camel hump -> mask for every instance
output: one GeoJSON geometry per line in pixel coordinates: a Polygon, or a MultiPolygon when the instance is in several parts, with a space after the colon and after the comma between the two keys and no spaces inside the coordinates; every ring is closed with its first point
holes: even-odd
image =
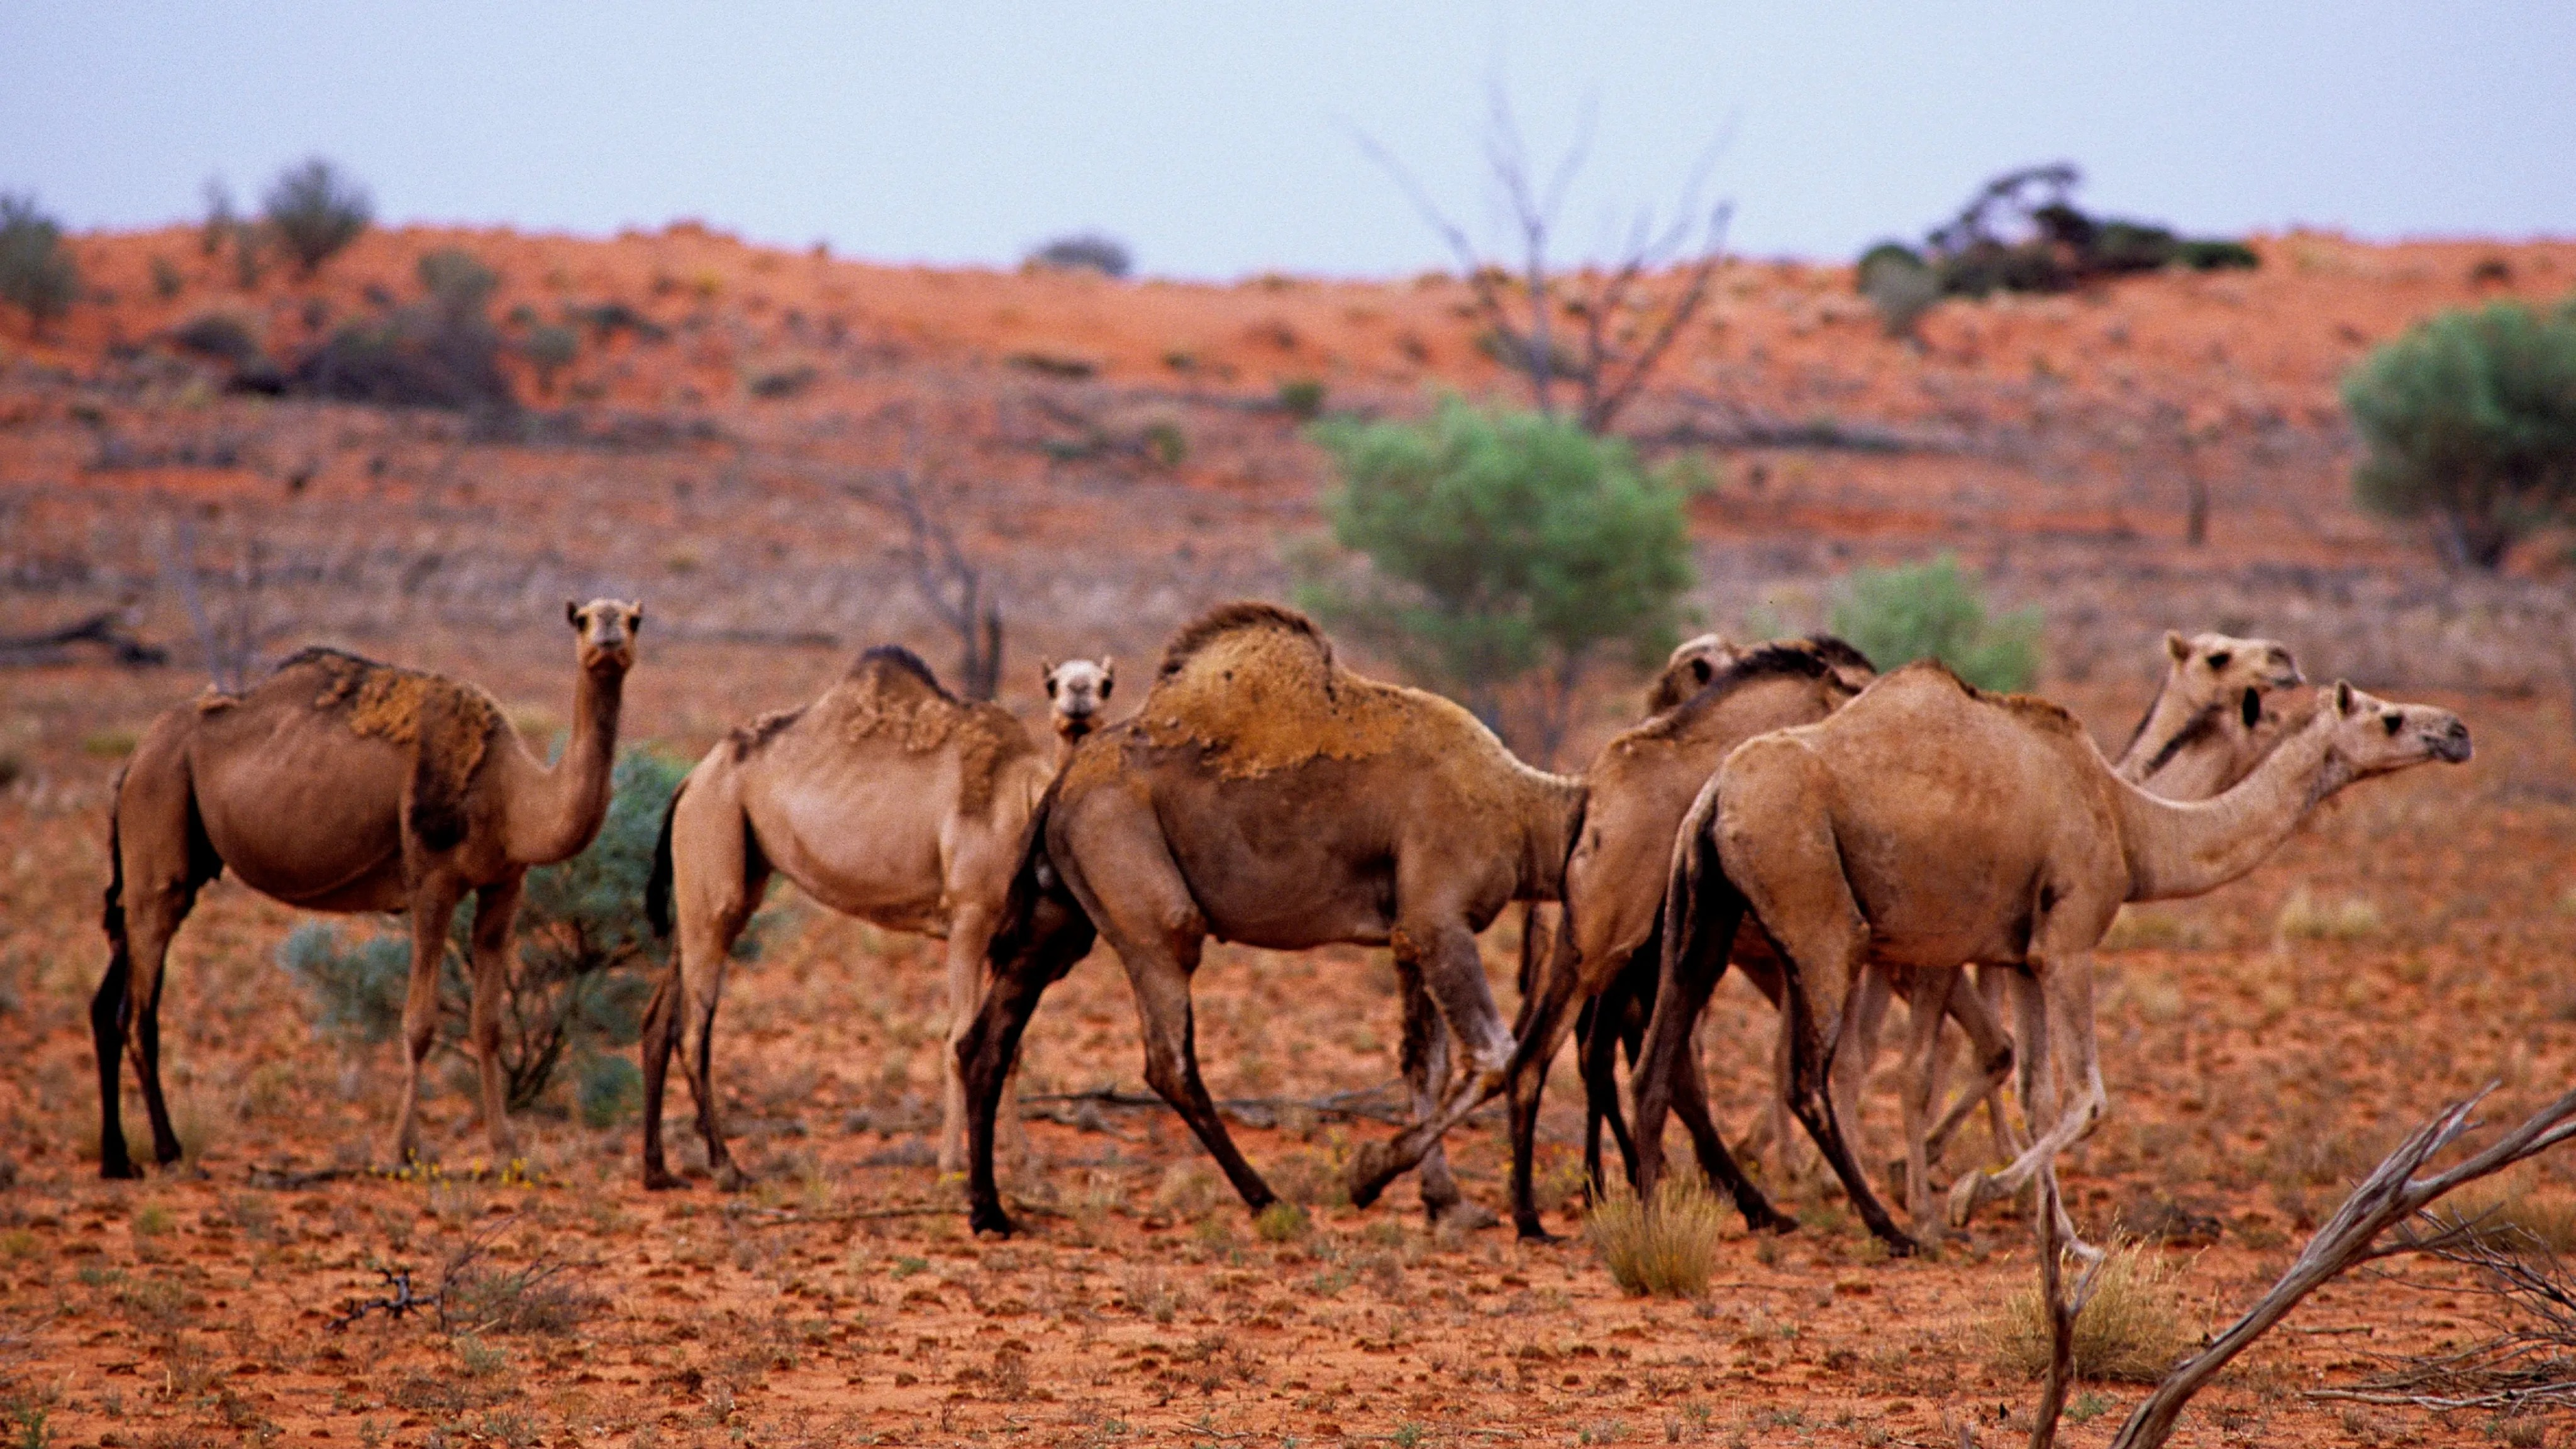
{"type": "Polygon", "coordinates": [[[902,646],[880,645],[865,651],[821,705],[843,739],[854,745],[891,746],[909,755],[952,749],[956,756],[962,812],[977,816],[985,814],[997,797],[999,777],[1014,760],[1034,754],[1036,747],[1016,718],[996,703],[963,701],[944,688],[925,662],[902,646]]]}
{"type": "Polygon", "coordinates": [[[2090,735],[2069,711],[2052,701],[2031,694],[1988,692],[1969,684],[1939,660],[1930,658],[1914,661],[1881,678],[1887,682],[1923,680],[1940,681],[1975,702],[1996,708],[2041,732],[2090,742],[2090,735]]]}
{"type": "Polygon", "coordinates": [[[503,718],[498,704],[480,688],[436,674],[385,664],[337,649],[308,647],[280,664],[272,679],[300,670],[319,675],[312,708],[339,717],[353,733],[409,749],[414,757],[411,828],[431,849],[450,849],[466,834],[465,800],[503,718]]]}
{"type": "Polygon", "coordinates": [[[1331,642],[1311,619],[1294,609],[1260,600],[1239,600],[1216,607],[1184,627],[1169,641],[1157,675],[1164,678],[1180,672],[1206,647],[1229,636],[1249,632],[1285,634],[1299,640],[1328,666],[1332,663],[1331,642]]]}
{"type": "Polygon", "coordinates": [[[1267,603],[1230,604],[1188,627],[1172,643],[1135,724],[1148,743],[1160,747],[1195,747],[1220,775],[1238,779],[1258,777],[1321,759],[1354,760],[1386,754],[1414,735],[1469,748],[1499,749],[1488,733],[1460,708],[1438,697],[1357,676],[1336,663],[1328,640],[1303,616],[1267,603]]]}

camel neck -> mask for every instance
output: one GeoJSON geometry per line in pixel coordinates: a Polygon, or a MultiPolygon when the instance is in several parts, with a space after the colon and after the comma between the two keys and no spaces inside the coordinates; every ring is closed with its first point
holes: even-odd
{"type": "Polygon", "coordinates": [[[511,858],[522,863],[545,864],[563,860],[583,849],[597,832],[608,808],[622,695],[623,671],[580,669],[576,687],[572,730],[562,757],[550,768],[543,769],[523,798],[513,799],[508,845],[511,858]]]}
{"type": "Polygon", "coordinates": [[[2347,781],[2330,751],[2333,718],[2322,713],[2305,728],[2286,740],[2240,783],[2213,799],[2187,803],[2162,800],[2124,782],[2115,782],[2123,843],[2132,883],[2126,899],[2137,901],[2180,898],[2201,894],[2246,874],[2278,848],[2315,804],[2347,781]]]}

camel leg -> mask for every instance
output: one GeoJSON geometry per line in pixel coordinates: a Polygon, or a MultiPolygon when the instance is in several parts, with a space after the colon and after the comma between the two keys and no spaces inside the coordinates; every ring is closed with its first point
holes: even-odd
{"type": "Polygon", "coordinates": [[[400,1109],[390,1146],[390,1163],[397,1169],[409,1166],[419,1154],[418,1112],[423,1068],[436,1039],[438,1020],[438,985],[450,923],[463,894],[462,887],[443,871],[431,871],[413,883],[409,907],[413,946],[403,1020],[404,1074],[400,1109]]]}
{"type": "Polygon", "coordinates": [[[1887,1010],[1896,993],[1896,982],[1890,968],[1864,964],[1853,989],[1846,998],[1841,1019],[1836,1025],[1832,1061],[1826,1078],[1836,1120],[1856,1156],[1866,1160],[1867,1146],[1862,1130],[1863,1112],[1862,1097],[1881,1042],[1887,1010]]]}
{"type": "Polygon", "coordinates": [[[647,1191],[689,1187],[688,1181],[668,1172],[663,1144],[661,1112],[670,1062],[675,1052],[678,1034],[678,1004],[685,992],[679,979],[680,965],[676,952],[657,981],[645,1011],[639,1043],[645,1102],[643,1115],[642,1182],[647,1191]]]}
{"type": "MultiPolygon", "coordinates": [[[[966,1097],[958,1049],[972,1023],[983,993],[993,924],[990,911],[981,905],[960,903],[952,914],[946,948],[950,1027],[943,1069],[942,1125],[938,1164],[943,1177],[964,1173],[967,1160],[967,1122],[966,1097]]],[[[1028,1165],[1032,1155],[1025,1125],[1018,1111],[1018,1064],[1015,1052],[997,1121],[1002,1154],[1018,1168],[1028,1165]]]]}
{"type": "MultiPolygon", "coordinates": [[[[1541,1242],[1550,1238],[1536,1208],[1533,1176],[1536,1128],[1548,1068],[1562,1043],[1569,1008],[1583,991],[1578,950],[1562,928],[1533,993],[1524,1000],[1514,1052],[1507,1071],[1511,1168],[1510,1199],[1516,1230],[1523,1239],[1541,1242]]],[[[1596,1003],[1584,1006],[1584,1011],[1598,1011],[1596,1003]]]]}
{"type": "Polygon", "coordinates": [[[1917,970],[1910,999],[1909,1039],[1900,1072],[1902,1124],[1906,1153],[1901,1165],[1909,1219],[1916,1232],[1935,1234],[1941,1229],[1932,1212],[1926,1123],[1940,1087],[1937,1059],[1942,1047],[1942,1031],[1953,995],[1962,995],[1958,970],[1917,970]]]}
{"type": "MultiPolygon", "coordinates": [[[[1955,981],[1947,994],[1948,1019],[1961,1025],[1977,1064],[1979,1083],[1958,1097],[1927,1137],[1925,1145],[1926,1165],[1940,1161],[1950,1138],[1981,1102],[1986,1105],[1999,1142],[2010,1141],[2007,1160],[2022,1150],[2017,1135],[2012,1133],[2000,1101],[2001,1087],[2012,1078],[2017,1054],[2013,1039],[2003,1027],[1983,980],[1975,990],[1963,989],[1965,983],[1955,981]]],[[[1944,1094],[1938,1071],[1946,1052],[1937,1044],[1925,1079],[1928,1103],[1941,1101],[1944,1094]]],[[[2002,990],[2002,974],[1994,972],[1995,990],[2002,990]]]]}
{"type": "MultiPolygon", "coordinates": [[[[1632,1072],[1638,1193],[1651,1199],[1663,1167],[1662,1137],[1665,1118],[1674,1109],[1676,1092],[1705,1099],[1695,1059],[1696,1025],[1725,970],[1744,914],[1745,900],[1722,876],[1712,873],[1702,879],[1701,899],[1680,904],[1700,917],[1685,949],[1665,949],[1643,1055],[1632,1072]]],[[[1722,1143],[1700,1143],[1694,1133],[1695,1147],[1702,1155],[1702,1166],[1730,1191],[1750,1227],[1790,1231],[1796,1221],[1777,1210],[1735,1165],[1722,1143]]]]}
{"type": "MultiPolygon", "coordinates": [[[[1949,1207],[1952,1223],[1961,1226],[1983,1201],[2019,1192],[2041,1172],[2051,1171],[2059,1151],[2092,1131],[2107,1111],[2107,1093],[2100,1074],[2093,1014],[2090,952],[2076,950],[2051,958],[2033,950],[2029,963],[2042,1009],[2034,1033],[2038,1040],[2023,1042],[2025,1104],[2034,1125],[2034,1142],[2000,1173],[1965,1176],[1952,1190],[1949,1207]],[[2055,1075],[2046,1059],[2054,1046],[2054,1039],[2062,1039],[2070,1056],[2069,1073],[2079,1084],[2077,1101],[2068,1109],[2060,1110],[2055,1075]]],[[[2079,1252],[2089,1252],[2067,1222],[2060,1223],[2079,1252]]]]}
{"type": "Polygon", "coordinates": [[[721,1103],[713,1082],[713,1035],[725,971],[725,957],[720,951],[696,958],[709,962],[705,969],[688,971],[680,981],[685,990],[681,1021],[683,1073],[691,1092],[710,1172],[720,1190],[737,1191],[749,1184],[749,1177],[732,1158],[721,1123],[721,1103]]]}
{"type": "Polygon", "coordinates": [[[1019,1041],[1046,988],[1086,956],[1097,935],[1087,910],[1056,896],[1042,896],[1031,903],[1026,921],[991,945],[991,975],[970,1028],[956,1047],[968,1112],[968,1183],[970,1231],[1009,1235],[1015,1228],[1002,1207],[994,1167],[996,1117],[1003,1095],[1009,1086],[1019,1041]]]}
{"type": "Polygon", "coordinates": [[[101,1116],[99,1162],[102,1179],[139,1179],[142,1170],[132,1161],[122,1126],[120,1073],[126,1035],[125,1026],[131,970],[129,947],[123,938],[113,944],[110,964],[94,995],[90,1009],[95,1061],[99,1081],[101,1116]]]}
{"type": "Polygon", "coordinates": [[[1399,959],[1411,955],[1456,1044],[1468,1058],[1436,1115],[1409,1123],[1394,1139],[1364,1145],[1351,1157],[1346,1178],[1354,1206],[1371,1205],[1394,1177],[1418,1164],[1450,1127],[1507,1086],[1525,1045],[1511,1036],[1491,996],[1473,934],[1456,915],[1427,914],[1408,923],[1401,921],[1390,935],[1399,959]]]}
{"type": "Polygon", "coordinates": [[[514,876],[477,891],[477,912],[472,929],[472,966],[470,1008],[471,1039],[479,1061],[481,1094],[486,1133],[497,1163],[508,1163],[517,1157],[516,1140],[507,1120],[507,1097],[501,1053],[501,1003],[506,991],[515,917],[522,891],[522,877],[514,876]]]}
{"type": "Polygon", "coordinates": [[[1612,1018],[1629,1004],[1624,974],[1609,992],[1586,1003],[1576,1017],[1575,1030],[1579,1066],[1585,1094],[1584,1178],[1589,1199],[1598,1201],[1609,1184],[1603,1165],[1602,1145],[1605,1128],[1622,1158],[1622,1180],[1632,1180],[1635,1169],[1635,1144],[1617,1100],[1617,1055],[1622,1044],[1619,1026],[1612,1018]]]}
{"type": "MultiPolygon", "coordinates": [[[[1421,1120],[1436,1114],[1452,1070],[1451,1037],[1423,986],[1418,968],[1397,957],[1403,1012],[1402,1069],[1408,1085],[1414,1119],[1421,1120]]],[[[1416,1168],[1425,1215],[1435,1225],[1445,1222],[1464,1229],[1490,1227],[1499,1220],[1489,1209],[1467,1200],[1456,1181],[1441,1142],[1435,1141],[1416,1168]]]]}

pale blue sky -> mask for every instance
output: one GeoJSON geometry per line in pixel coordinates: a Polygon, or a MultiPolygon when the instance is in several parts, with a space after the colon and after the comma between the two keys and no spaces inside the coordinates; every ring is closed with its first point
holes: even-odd
{"type": "Polygon", "coordinates": [[[1847,258],[1879,236],[1920,234],[1996,170],[2065,157],[2088,170],[2087,205],[2209,232],[2326,225],[2368,236],[2576,234],[2576,5],[2349,1],[2339,4],[1359,4],[675,4],[119,3],[7,0],[0,16],[0,189],[32,190],[73,228],[136,226],[196,215],[203,181],[220,173],[247,200],[292,159],[327,154],[371,184],[382,217],[600,233],[692,215],[759,240],[887,260],[1008,263],[1049,235],[1095,227],[1127,239],[1147,272],[1223,278],[1267,270],[1386,275],[1443,263],[1442,249],[1351,137],[1375,135],[1475,229],[1490,220],[1478,153],[1487,80],[1502,77],[1539,152],[1563,146],[1588,94],[1598,96],[1598,138],[1562,230],[1580,252],[1640,203],[1669,203],[1712,137],[1730,135],[1713,180],[1737,202],[1736,242],[1752,254],[1847,258]]]}

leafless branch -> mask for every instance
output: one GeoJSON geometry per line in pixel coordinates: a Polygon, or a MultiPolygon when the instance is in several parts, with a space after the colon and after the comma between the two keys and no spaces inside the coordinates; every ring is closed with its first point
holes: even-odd
{"type": "Polygon", "coordinates": [[[2433,1236],[2405,1235],[2385,1245],[2378,1240],[2387,1230],[2417,1216],[2431,1203],[2464,1184],[2489,1176],[2576,1136],[2576,1090],[2561,1096],[2485,1149],[2443,1172],[2417,1177],[2431,1159],[2476,1126],[2469,1117],[2493,1086],[2471,1098],[2451,1105],[2415,1131],[2379,1163],[2312,1238],[2277,1284],[2202,1352],[2176,1367],[2134,1411],[2112,1442],[2113,1449],[2153,1449],[2168,1439],[2184,1406],[2219,1371],[2320,1285],[2359,1264],[2405,1253],[2441,1252],[2456,1247],[2464,1235],[2456,1230],[2437,1231],[2433,1236]]]}
{"type": "Polygon", "coordinates": [[[900,462],[875,474],[868,484],[852,486],[851,493],[896,511],[906,527],[906,541],[900,550],[926,607],[958,638],[960,649],[959,684],[964,696],[987,701],[998,693],[1001,669],[1002,625],[998,605],[986,596],[984,572],[968,555],[936,497],[936,466],[929,460],[918,418],[905,419],[906,440],[900,462]]]}
{"type": "Polygon", "coordinates": [[[212,685],[221,692],[238,693],[244,688],[264,646],[278,631],[263,622],[262,591],[266,578],[264,545],[245,529],[228,569],[207,570],[200,562],[197,536],[192,520],[183,513],[158,544],[160,573],[175,585],[202,652],[212,685]],[[203,585],[213,583],[211,593],[203,585]]]}
{"type": "Polygon", "coordinates": [[[2051,1358],[2043,1380],[2041,1401],[2034,1414],[2030,1449],[2050,1449],[2073,1377],[2073,1344],[2076,1319],[2093,1296],[2109,1259],[2107,1255],[2094,1256],[2071,1296],[2063,1290],[2063,1260],[2067,1245],[2059,1241],[2058,1225],[2062,1214],[2060,1191],[2053,1169],[2042,1173],[2038,1225],[2042,1305],[2050,1322],[2051,1358]]]}

